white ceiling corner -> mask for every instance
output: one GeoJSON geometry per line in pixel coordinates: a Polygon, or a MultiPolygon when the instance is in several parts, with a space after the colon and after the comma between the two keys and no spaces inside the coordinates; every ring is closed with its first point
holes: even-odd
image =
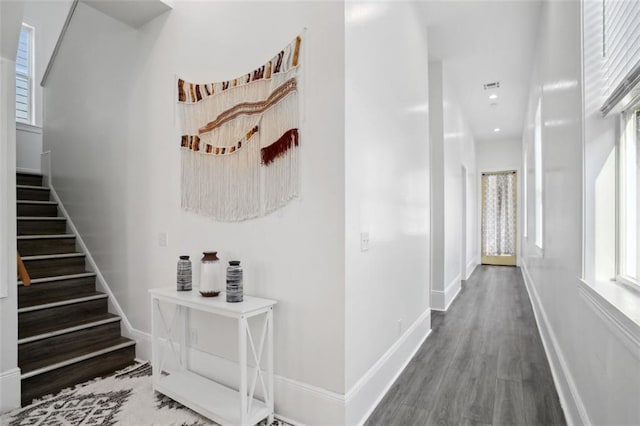
{"type": "Polygon", "coordinates": [[[165,12],[173,8],[173,0],[80,0],[88,5],[105,14],[134,28],[139,28],[148,22],[165,12]]]}
{"type": "Polygon", "coordinates": [[[524,1],[455,1],[429,1],[420,3],[420,15],[428,29],[430,59],[443,61],[443,71],[454,89],[476,140],[512,139],[517,141],[521,139],[535,49],[538,22],[542,3],[536,0],[524,1]],[[484,91],[483,84],[499,80],[500,88],[493,91],[484,91]],[[490,93],[497,93],[496,106],[491,106],[490,93]],[[494,128],[501,128],[499,133],[494,133],[494,128]]]}

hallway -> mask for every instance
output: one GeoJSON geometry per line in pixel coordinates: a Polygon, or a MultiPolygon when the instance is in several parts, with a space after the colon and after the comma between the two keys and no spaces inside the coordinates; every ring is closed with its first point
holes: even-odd
{"type": "Polygon", "coordinates": [[[519,268],[480,265],[464,285],[448,312],[433,312],[432,317],[432,333],[368,420],[367,425],[422,425],[426,424],[469,425],[493,424],[498,425],[539,425],[566,424],[535,321],[534,315],[519,268]]]}

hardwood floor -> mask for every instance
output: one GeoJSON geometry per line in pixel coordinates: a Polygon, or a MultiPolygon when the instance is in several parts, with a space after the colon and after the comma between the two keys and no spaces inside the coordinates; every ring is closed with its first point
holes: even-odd
{"type": "Polygon", "coordinates": [[[533,312],[519,267],[478,266],[447,313],[433,312],[432,317],[432,333],[367,421],[368,425],[566,425],[565,420],[535,321],[533,312]]]}

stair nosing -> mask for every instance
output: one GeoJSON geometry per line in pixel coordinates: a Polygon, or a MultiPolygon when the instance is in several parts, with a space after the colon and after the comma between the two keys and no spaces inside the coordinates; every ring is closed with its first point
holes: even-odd
{"type": "Polygon", "coordinates": [[[16,217],[18,221],[66,221],[66,217],[54,216],[18,216],[16,217]]]}
{"type": "Polygon", "coordinates": [[[86,257],[86,254],[81,252],[75,252],[71,253],[51,254],[42,255],[21,256],[22,261],[36,261],[40,260],[59,259],[67,258],[82,257],[86,257]]]}
{"type": "Polygon", "coordinates": [[[23,189],[40,190],[44,190],[49,191],[50,189],[50,188],[42,186],[23,185],[16,185],[17,189],[23,189]]]}
{"type": "Polygon", "coordinates": [[[26,171],[18,171],[17,169],[16,174],[16,176],[23,175],[34,176],[38,177],[42,177],[45,176],[41,173],[26,171]]]}
{"type": "Polygon", "coordinates": [[[67,299],[54,302],[37,305],[30,306],[19,308],[17,312],[18,314],[25,313],[52,308],[69,305],[97,300],[109,298],[107,294],[102,293],[96,295],[80,297],[72,299],[67,299]]]}
{"type": "Polygon", "coordinates": [[[132,340],[131,341],[125,342],[115,345],[96,351],[53,364],[52,365],[40,368],[21,375],[21,380],[27,379],[45,373],[80,362],[102,355],[122,349],[130,346],[134,346],[136,342],[132,340]]]}
{"type": "Polygon", "coordinates": [[[49,239],[70,238],[76,238],[75,234],[42,234],[38,235],[21,235],[17,236],[17,239],[29,240],[36,239],[49,239]]]}
{"type": "Polygon", "coordinates": [[[53,331],[32,336],[18,340],[18,345],[23,344],[30,343],[36,341],[45,339],[86,329],[90,328],[115,322],[121,321],[121,317],[115,316],[114,317],[97,320],[92,322],[69,327],[60,329],[53,331]]]}
{"type": "Polygon", "coordinates": [[[57,207],[58,203],[55,201],[49,201],[29,200],[23,200],[19,199],[15,201],[18,204],[23,204],[42,205],[56,205],[57,207]]]}
{"type": "MultiPolygon", "coordinates": [[[[92,277],[98,275],[94,272],[83,272],[85,273],[63,275],[51,276],[49,277],[35,278],[31,280],[31,284],[38,284],[47,282],[64,281],[62,280],[81,278],[92,277]]],[[[24,285],[22,281],[18,281],[18,286],[24,285]]]]}

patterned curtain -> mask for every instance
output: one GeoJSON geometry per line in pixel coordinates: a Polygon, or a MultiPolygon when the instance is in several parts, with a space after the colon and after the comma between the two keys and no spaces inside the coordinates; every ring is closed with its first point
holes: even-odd
{"type": "Polygon", "coordinates": [[[482,230],[483,244],[483,256],[515,255],[516,215],[516,204],[514,186],[515,173],[510,172],[495,174],[488,174],[483,176],[484,182],[484,206],[482,230]]]}

